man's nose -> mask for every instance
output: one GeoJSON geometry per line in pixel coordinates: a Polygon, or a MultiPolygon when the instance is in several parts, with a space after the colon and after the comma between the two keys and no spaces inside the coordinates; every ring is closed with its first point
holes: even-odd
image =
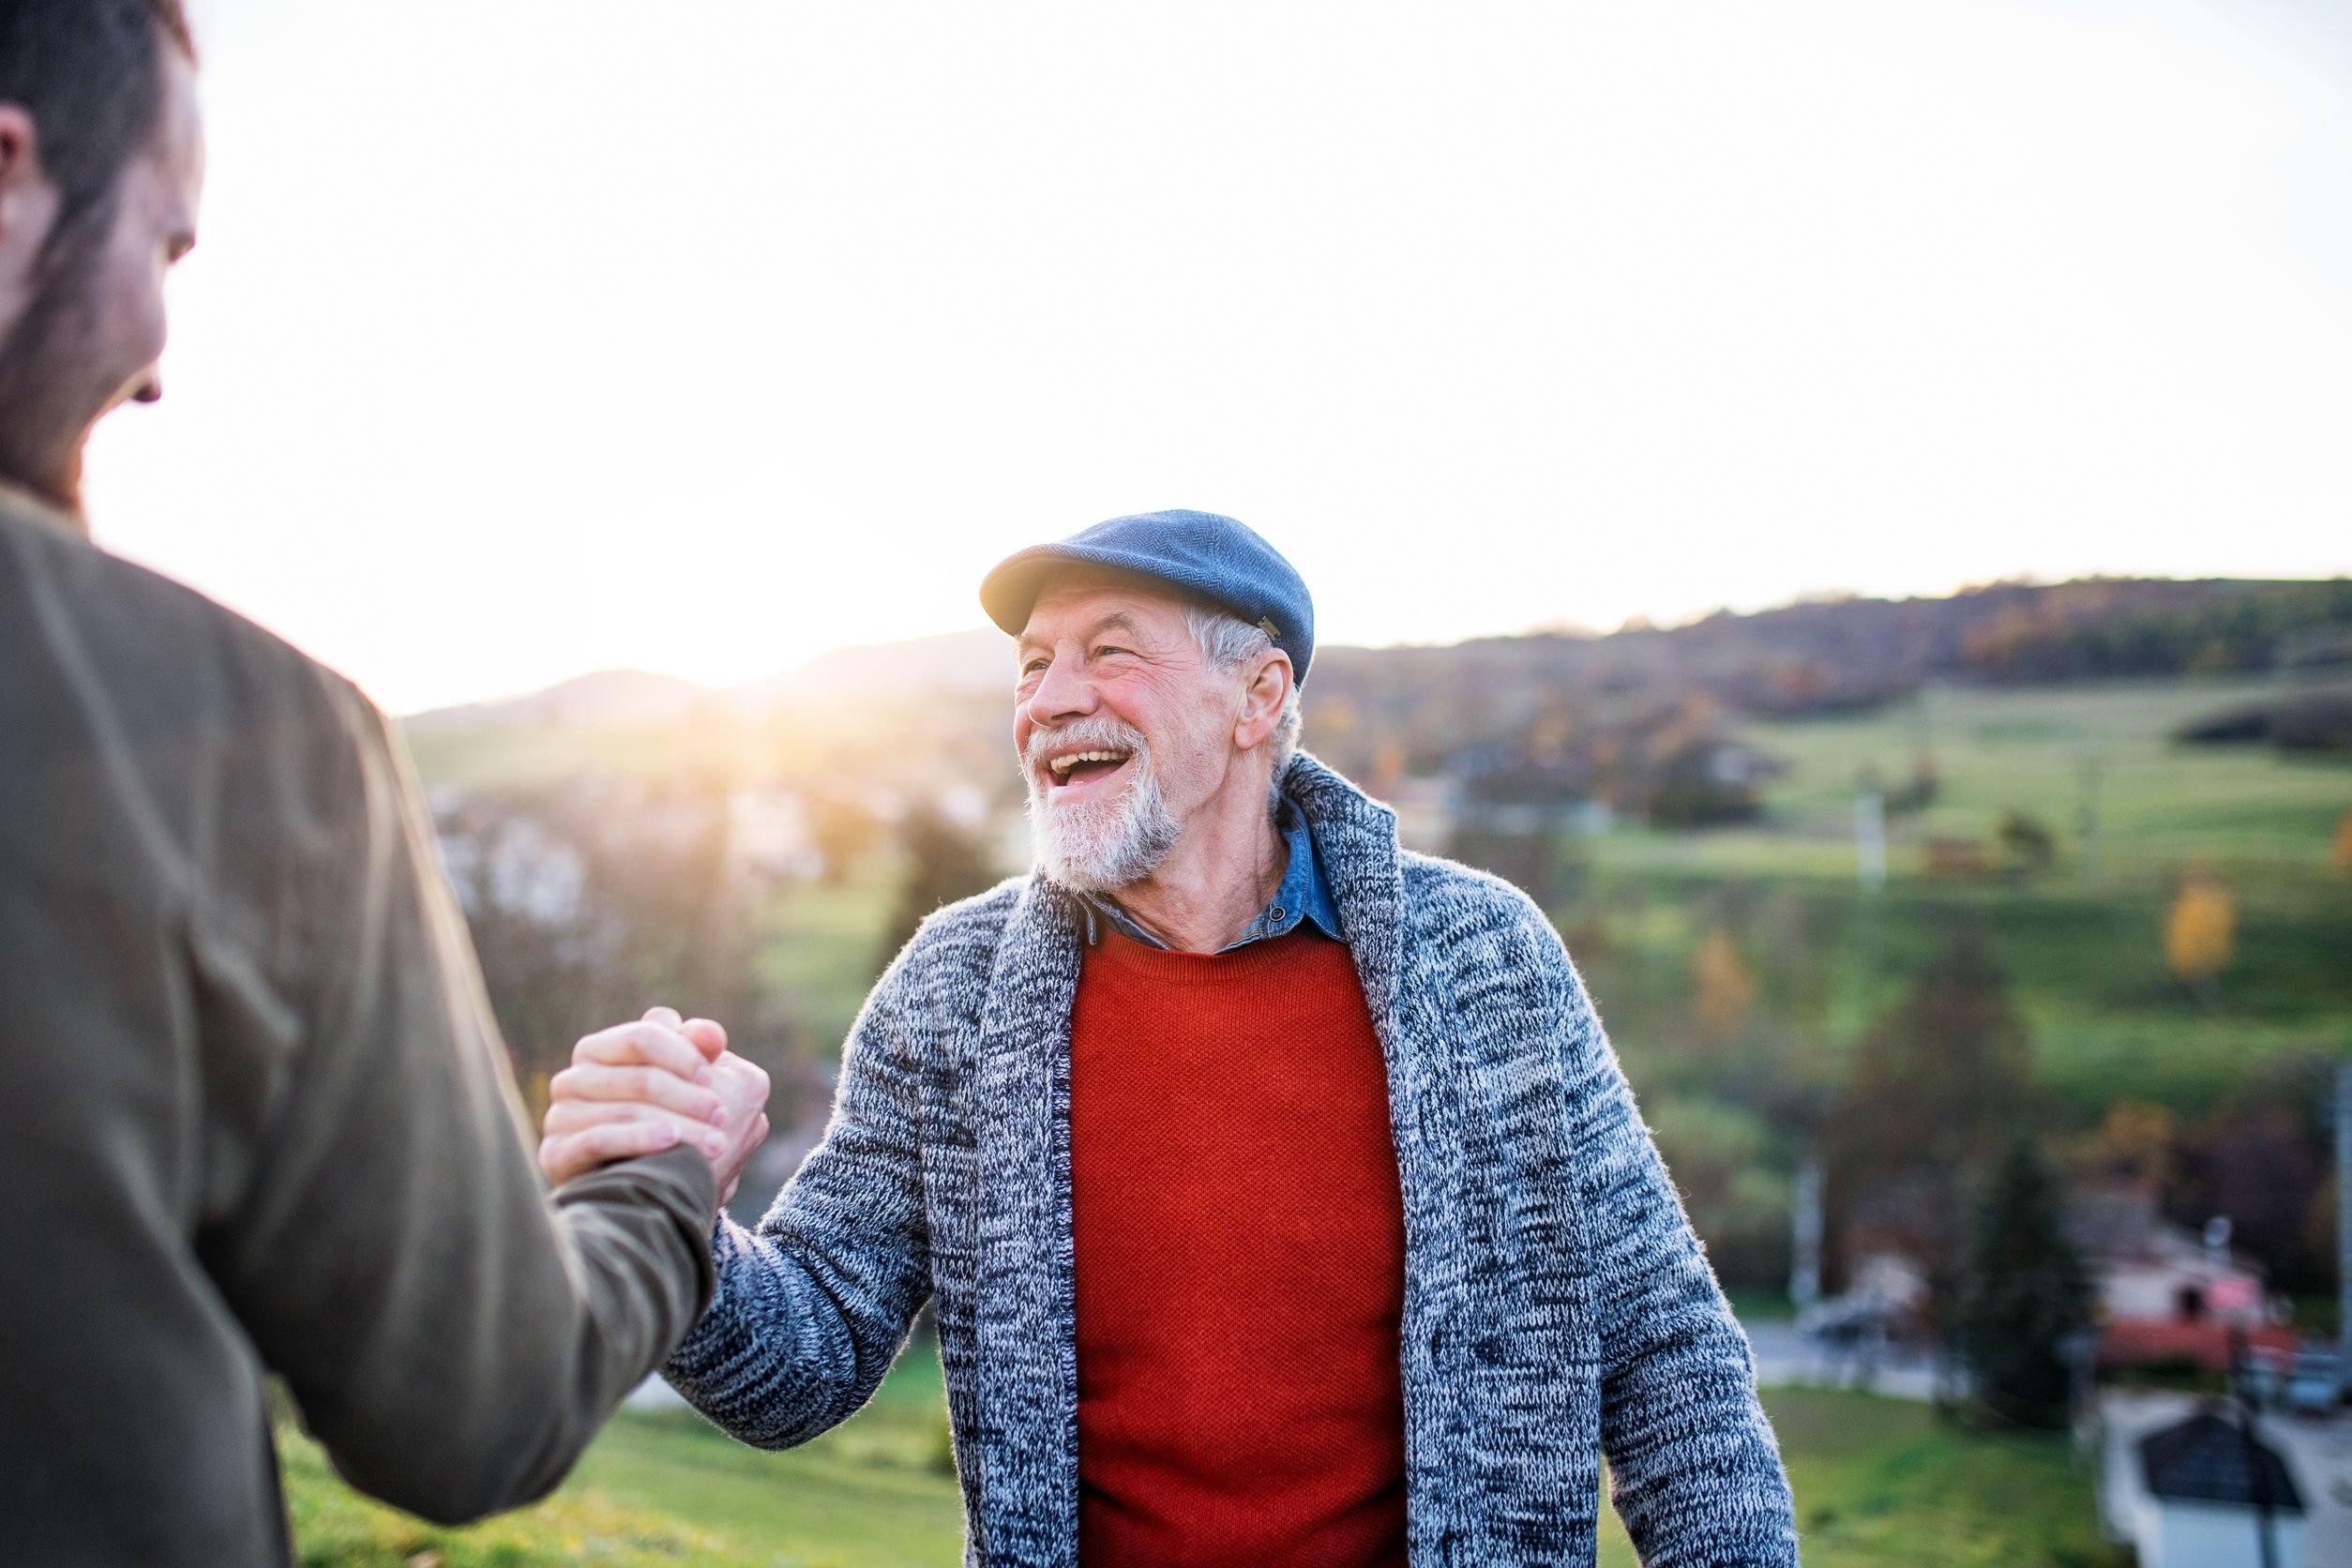
{"type": "Polygon", "coordinates": [[[134,385],[130,394],[130,400],[146,404],[159,401],[163,395],[162,378],[158,368],[146,372],[134,385]]]}
{"type": "Polygon", "coordinates": [[[1091,713],[1096,704],[1093,684],[1071,666],[1071,661],[1057,658],[1050,663],[1025,704],[1031,722],[1048,725],[1091,713]]]}

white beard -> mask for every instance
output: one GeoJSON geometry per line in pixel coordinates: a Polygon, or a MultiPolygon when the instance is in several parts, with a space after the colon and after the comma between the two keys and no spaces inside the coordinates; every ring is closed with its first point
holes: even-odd
{"type": "Polygon", "coordinates": [[[1157,867],[1176,842],[1182,829],[1168,809],[1142,733],[1114,720],[1098,718],[1032,735],[1032,753],[1073,743],[1131,750],[1135,777],[1114,797],[1077,807],[1055,803],[1040,780],[1033,755],[1025,768],[1033,837],[1040,863],[1051,879],[1081,894],[1109,894],[1141,880],[1157,867]]]}

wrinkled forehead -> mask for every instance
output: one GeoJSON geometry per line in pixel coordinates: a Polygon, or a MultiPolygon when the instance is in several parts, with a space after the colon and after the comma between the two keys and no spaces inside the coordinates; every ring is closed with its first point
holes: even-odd
{"type": "Polygon", "coordinates": [[[1074,565],[1065,571],[1057,572],[1042,585],[1018,642],[1024,646],[1083,634],[1089,627],[1117,617],[1140,629],[1183,636],[1189,601],[1164,583],[1140,574],[1109,567],[1074,565]]]}

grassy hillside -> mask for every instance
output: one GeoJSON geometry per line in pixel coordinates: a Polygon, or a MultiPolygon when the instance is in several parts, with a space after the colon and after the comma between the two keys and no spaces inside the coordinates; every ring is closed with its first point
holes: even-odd
{"type": "Polygon", "coordinates": [[[2335,833],[2352,807],[2352,766],[2250,748],[2180,746],[2167,737],[2184,720],[2271,688],[2267,678],[1943,689],[1869,716],[1747,724],[1741,737],[1787,765],[1767,790],[1759,824],[1688,835],[1626,830],[1568,843],[1566,888],[1554,912],[1586,964],[1638,1082],[1644,1057],[1674,1056],[1689,1033],[1694,956],[1710,930],[1725,930],[1756,980],[1758,1014],[1833,1054],[1899,994],[1909,973],[1956,923],[1976,923],[1993,933],[2034,1038],[2043,1085],[2089,1108],[2130,1095],[2198,1110],[2266,1060],[2352,1050],[2352,870],[2336,864],[2335,833]],[[2237,914],[2231,957],[2209,988],[2193,992],[2166,969],[2163,930],[2184,875],[2226,887],[2237,914]],[[1866,768],[1895,788],[1928,753],[1939,782],[1932,806],[1890,826],[1888,886],[1870,894],[1856,883],[1855,779],[1866,768]],[[2050,830],[2057,853],[2045,871],[2004,868],[1996,826],[2014,812],[2050,830]],[[1960,868],[1937,875],[1931,864],[1934,840],[1962,849],[1960,868]]]}
{"type": "Polygon", "coordinates": [[[1790,775],[1768,792],[1771,840],[1851,841],[1853,783],[1858,770],[1872,766],[1891,784],[1901,782],[1922,748],[1932,753],[1942,789],[1920,823],[1922,835],[1985,837],[2003,811],[2026,810],[2061,833],[2060,871],[2079,884],[2093,881],[2077,817],[2084,804],[2096,801],[2105,879],[2146,887],[2165,882],[2184,860],[2202,860],[2226,867],[2326,869],[2334,828],[2352,803],[2352,767],[2341,761],[2292,760],[2257,746],[2191,746],[2171,742],[2171,732],[2194,718],[2290,688],[2280,677],[2253,676],[2101,682],[2041,687],[1940,686],[1864,717],[1751,723],[1747,737],[1790,764],[1790,775]]]}
{"type": "Polygon", "coordinates": [[[764,908],[756,962],[761,983],[791,1001],[792,1013],[805,1030],[807,1048],[822,1055],[836,1056],[884,959],[881,947],[901,868],[896,856],[879,854],[838,883],[808,882],[776,890],[764,908]]]}

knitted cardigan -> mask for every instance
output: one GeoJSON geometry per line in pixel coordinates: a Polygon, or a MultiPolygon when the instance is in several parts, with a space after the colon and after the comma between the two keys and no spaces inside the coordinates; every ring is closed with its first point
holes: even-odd
{"type": "MultiPolygon", "coordinates": [[[[1307,816],[1385,1054],[1408,1238],[1402,1346],[1411,1561],[1451,1567],[1591,1563],[1603,1454],[1632,1540],[1651,1568],[1797,1563],[1791,1502],[1771,1429],[1754,1394],[1751,1357],[1672,1188],[1576,972],[1538,908],[1506,882],[1397,847],[1393,814],[1304,755],[1284,775],[1283,790],[1307,816]]],[[[781,1448],[807,1440],[853,1414],[881,1383],[926,1298],[934,1298],[972,1565],[1073,1568],[1078,1555],[1078,1440],[1068,1117],[1071,1004],[1080,973],[1084,913],[1068,890],[1032,875],[937,912],[888,968],[852,1030],[830,1129],[753,1232],[724,1220],[713,1242],[719,1283],[712,1305],[667,1367],[670,1380],[706,1416],[746,1442],[781,1448]]]]}

